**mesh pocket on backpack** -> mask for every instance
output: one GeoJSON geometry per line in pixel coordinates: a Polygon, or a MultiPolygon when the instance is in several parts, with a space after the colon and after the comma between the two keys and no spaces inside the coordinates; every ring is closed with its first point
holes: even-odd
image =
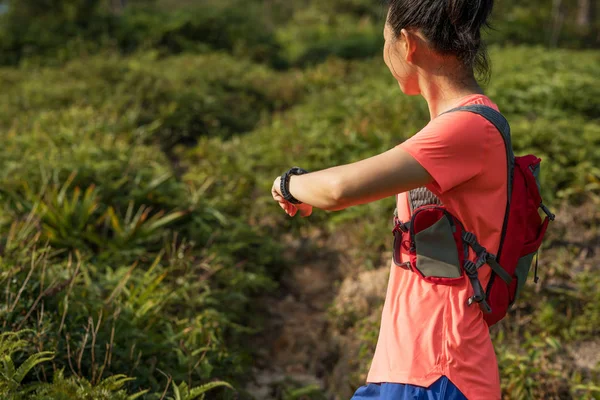
{"type": "Polygon", "coordinates": [[[458,278],[462,276],[457,244],[454,239],[452,227],[448,218],[443,217],[428,227],[415,234],[414,239],[416,251],[416,267],[424,277],[450,278],[458,278]]]}
{"type": "Polygon", "coordinates": [[[464,270],[462,266],[468,254],[468,250],[462,240],[462,225],[442,206],[424,206],[415,210],[410,222],[406,224],[398,223],[394,232],[395,237],[394,244],[394,260],[397,265],[414,271],[425,280],[433,283],[444,284],[456,284],[464,278],[464,270]],[[409,262],[400,262],[402,252],[409,257],[409,262]]]}

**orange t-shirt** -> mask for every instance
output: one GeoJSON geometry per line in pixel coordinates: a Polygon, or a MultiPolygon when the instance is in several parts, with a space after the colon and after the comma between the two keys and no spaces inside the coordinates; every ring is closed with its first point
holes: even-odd
{"type": "MultiPolygon", "coordinates": [[[[489,400],[500,399],[501,393],[497,361],[488,328],[478,305],[467,306],[467,300],[474,292],[467,278],[458,285],[431,284],[420,278],[417,273],[398,267],[392,262],[390,275],[382,317],[378,342],[367,381],[371,383],[402,383],[427,387],[443,376],[448,377],[469,400],[489,400]]],[[[420,163],[433,177],[434,182],[427,186],[464,225],[467,230],[476,234],[480,243],[493,253],[498,251],[507,198],[507,174],[505,146],[501,135],[494,126],[483,117],[469,112],[452,112],[435,117],[424,129],[400,145],[420,163]]],[[[409,221],[410,215],[407,194],[402,192],[397,199],[398,215],[401,221],[409,221]]],[[[484,95],[471,95],[460,100],[456,105],[484,104],[499,109],[484,95]]],[[[490,276],[490,268],[486,265],[479,270],[480,281],[485,289],[490,276]]]]}

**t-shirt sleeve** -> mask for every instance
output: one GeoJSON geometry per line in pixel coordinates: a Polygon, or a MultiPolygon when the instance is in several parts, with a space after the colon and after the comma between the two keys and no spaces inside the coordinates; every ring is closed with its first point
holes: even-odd
{"type": "Polygon", "coordinates": [[[481,116],[468,112],[454,112],[439,116],[433,120],[422,130],[399,146],[413,156],[428,172],[434,179],[430,189],[442,194],[470,180],[482,172],[484,167],[486,143],[491,124],[481,116]]]}

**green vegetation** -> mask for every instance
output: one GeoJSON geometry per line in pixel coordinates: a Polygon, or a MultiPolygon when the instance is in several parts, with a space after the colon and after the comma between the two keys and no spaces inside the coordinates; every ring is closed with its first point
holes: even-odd
{"type": "MultiPolygon", "coordinates": [[[[123,10],[111,8],[112,2],[73,0],[11,1],[0,32],[0,130],[0,282],[4,299],[0,309],[0,394],[7,399],[152,399],[251,398],[245,390],[260,350],[253,344],[265,325],[264,295],[276,291],[291,266],[284,256],[290,244],[282,239],[288,231],[309,241],[312,232],[353,232],[362,270],[378,267],[381,253],[389,248],[389,219],[394,203],[386,200],[336,213],[317,212],[308,220],[288,219],[270,199],[272,179],[292,164],[315,170],[353,161],[384,151],[418,131],[429,119],[424,101],[402,95],[380,58],[382,8],[366,0],[284,2],[278,0],[242,2],[198,1],[192,10],[176,7],[178,1],[134,2],[123,10]]],[[[486,90],[511,121],[516,152],[534,151],[544,158],[544,195],[566,220],[555,224],[539,264],[543,279],[537,287],[530,286],[510,319],[493,330],[506,398],[599,398],[600,365],[585,367],[574,361],[571,350],[595,342],[600,330],[600,290],[597,204],[600,199],[600,51],[545,48],[549,36],[535,24],[553,13],[547,0],[537,15],[524,5],[497,12],[497,32],[490,32],[494,73],[486,90]]],[[[364,341],[349,385],[361,385],[377,335],[378,324],[356,316],[330,313],[331,325],[341,324],[364,341]]],[[[556,44],[583,48],[598,45],[591,33],[568,24],[556,44]]],[[[324,398],[318,387],[290,385],[279,390],[280,399],[324,398]]]]}

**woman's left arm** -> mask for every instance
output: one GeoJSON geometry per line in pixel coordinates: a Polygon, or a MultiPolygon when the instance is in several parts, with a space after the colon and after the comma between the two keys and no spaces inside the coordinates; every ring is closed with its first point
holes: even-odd
{"type": "MultiPolygon", "coordinates": [[[[353,163],[306,174],[291,177],[289,184],[289,191],[297,199],[303,203],[322,209],[332,211],[340,210],[352,206],[371,202],[413,189],[430,183],[434,180],[429,173],[406,151],[398,146],[372,157],[353,163]]],[[[280,177],[273,184],[274,198],[276,194],[281,195],[279,188],[280,177]]]]}

